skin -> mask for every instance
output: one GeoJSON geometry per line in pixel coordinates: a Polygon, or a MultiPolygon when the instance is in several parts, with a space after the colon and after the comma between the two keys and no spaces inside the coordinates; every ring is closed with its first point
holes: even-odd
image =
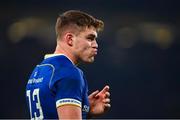
{"type": "MultiPolygon", "coordinates": [[[[98,48],[97,40],[96,42],[97,34],[96,29],[93,27],[87,27],[82,31],[78,33],[78,34],[71,29],[63,33],[61,37],[58,37],[56,49],[54,53],[57,54],[63,54],[67,56],[74,64],[78,64],[80,62],[90,63],[94,62],[94,58],[97,54],[98,48]]],[[[109,97],[110,95],[109,90],[109,86],[105,86],[101,91],[97,90],[93,92],[93,93],[89,95],[90,110],[88,116],[91,117],[100,115],[106,112],[110,107],[110,101],[109,97]]],[[[60,119],[82,119],[81,110],[81,108],[77,106],[69,105],[65,105],[57,108],[58,115],[60,119]]]]}

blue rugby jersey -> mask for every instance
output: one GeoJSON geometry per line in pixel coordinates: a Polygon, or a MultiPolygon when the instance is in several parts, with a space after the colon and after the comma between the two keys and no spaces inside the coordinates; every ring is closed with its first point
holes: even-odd
{"type": "Polygon", "coordinates": [[[26,97],[30,113],[31,120],[32,119],[54,119],[58,118],[57,109],[55,108],[68,104],[75,105],[82,108],[82,118],[86,120],[86,116],[89,111],[88,90],[87,82],[85,78],[84,77],[83,72],[76,66],[65,56],[64,55],[52,54],[47,57],[43,60],[41,64],[37,65],[33,71],[28,81],[26,88],[26,97]]]}

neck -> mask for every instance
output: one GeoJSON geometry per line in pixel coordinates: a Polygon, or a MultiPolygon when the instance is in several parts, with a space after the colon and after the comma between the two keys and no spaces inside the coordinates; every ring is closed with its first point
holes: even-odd
{"type": "Polygon", "coordinates": [[[65,48],[66,46],[65,45],[61,45],[57,44],[56,49],[54,53],[55,54],[63,54],[71,60],[73,64],[77,64],[78,63],[76,58],[75,57],[71,52],[71,51],[65,48]]]}

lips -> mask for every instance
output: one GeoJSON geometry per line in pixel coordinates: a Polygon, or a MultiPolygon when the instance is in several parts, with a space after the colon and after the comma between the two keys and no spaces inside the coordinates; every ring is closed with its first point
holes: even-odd
{"type": "Polygon", "coordinates": [[[93,53],[95,55],[97,55],[98,50],[96,48],[93,53]]]}
{"type": "Polygon", "coordinates": [[[97,52],[94,52],[95,55],[97,55],[97,52]]]}

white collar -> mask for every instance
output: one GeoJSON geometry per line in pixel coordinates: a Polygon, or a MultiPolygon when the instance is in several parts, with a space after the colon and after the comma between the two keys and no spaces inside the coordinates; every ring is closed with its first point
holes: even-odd
{"type": "Polygon", "coordinates": [[[45,59],[52,57],[58,56],[62,55],[69,59],[72,63],[73,64],[74,64],[72,60],[64,54],[47,54],[44,56],[44,60],[45,59]]]}

